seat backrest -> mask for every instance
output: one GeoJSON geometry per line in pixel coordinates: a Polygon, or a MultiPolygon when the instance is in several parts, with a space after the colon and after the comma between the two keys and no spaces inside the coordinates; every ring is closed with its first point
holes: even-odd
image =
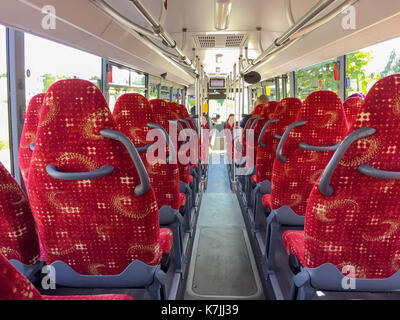
{"type": "Polygon", "coordinates": [[[7,258],[0,253],[0,300],[43,300],[41,295],[31,282],[29,282],[7,259],[7,258]]]}
{"type": "Polygon", "coordinates": [[[28,200],[25,194],[18,184],[4,166],[0,163],[0,251],[8,260],[15,259],[27,265],[33,265],[39,263],[39,246],[35,223],[28,200]]]}
{"type": "Polygon", "coordinates": [[[361,97],[351,97],[346,100],[343,105],[346,115],[348,126],[351,127],[357,118],[363,103],[364,103],[364,99],[361,97]]]}
{"type": "Polygon", "coordinates": [[[317,184],[313,188],[307,206],[305,229],[305,256],[306,266],[315,267],[325,263],[331,263],[337,266],[340,271],[346,266],[353,266],[357,278],[388,278],[400,269],[400,209],[399,204],[400,180],[386,180],[365,175],[358,171],[359,165],[366,164],[380,170],[399,172],[400,168],[399,156],[400,134],[400,75],[393,75],[380,80],[371,88],[357,118],[348,132],[349,134],[361,128],[375,128],[376,133],[366,138],[353,142],[347,150],[332,176],[330,183],[334,191],[333,196],[329,197],[322,195],[317,184]]]}
{"type": "MultiPolygon", "coordinates": [[[[279,140],[275,138],[275,134],[282,135],[285,130],[286,130],[287,126],[294,122],[300,109],[302,104],[301,100],[294,98],[285,98],[277,105],[274,113],[271,119],[278,119],[279,121],[275,123],[271,123],[266,130],[262,138],[262,142],[265,146],[265,149],[257,145],[256,154],[256,181],[259,183],[266,180],[271,182],[272,174],[272,170],[275,158],[276,150],[279,140]]],[[[256,139],[254,143],[259,143],[256,139]]],[[[261,125],[265,126],[265,122],[261,125]]]]}
{"type": "Polygon", "coordinates": [[[249,132],[244,139],[245,146],[243,146],[247,160],[246,167],[251,167],[256,164],[256,153],[258,141],[259,136],[263,127],[267,121],[271,120],[278,105],[278,102],[274,101],[271,101],[261,106],[264,106],[256,113],[258,114],[254,115],[257,119],[251,120],[247,130],[254,130],[249,132]],[[248,145],[251,148],[247,149],[248,145]],[[264,119],[258,121],[258,119],[264,119]],[[256,123],[253,122],[257,121],[256,123]],[[248,140],[246,139],[251,138],[248,140]],[[253,159],[250,161],[248,160],[253,159]]]}
{"type": "Polygon", "coordinates": [[[277,158],[275,159],[272,174],[272,190],[271,195],[272,209],[276,209],[284,206],[289,206],[299,215],[304,216],[308,197],[312,188],[328,162],[333,155],[332,151],[321,152],[304,150],[298,145],[301,143],[306,143],[313,146],[324,147],[329,147],[341,142],[345,136],[347,129],[347,125],[342,103],[337,94],[329,91],[318,91],[309,95],[304,102],[297,116],[296,121],[307,121],[307,124],[293,129],[290,134],[283,148],[283,155],[287,158],[284,164],[277,158]]]}
{"type": "Polygon", "coordinates": [[[47,264],[60,260],[71,266],[76,272],[86,275],[100,274],[104,275],[119,274],[135,259],[151,265],[157,265],[161,259],[159,221],[156,199],[151,188],[141,196],[136,196],[135,189],[141,182],[135,166],[126,149],[120,142],[103,137],[101,131],[107,129],[115,130],[115,125],[111,113],[100,90],[89,81],[74,79],[59,81],[52,85],[46,94],[40,117],[37,135],[37,142],[33,153],[29,175],[29,196],[39,235],[42,243],[47,264]],[[66,173],[76,173],[97,170],[106,164],[115,168],[113,172],[95,179],[85,180],[63,180],[54,178],[48,174],[46,169],[48,165],[55,165],[58,171],[66,173]]]}
{"type": "Polygon", "coordinates": [[[34,145],[36,140],[36,133],[39,119],[40,111],[43,101],[45,94],[43,93],[34,96],[29,102],[25,116],[23,131],[22,131],[18,157],[21,172],[25,185],[27,185],[27,180],[30,163],[33,151],[31,149],[31,145],[34,145]]]}
{"type": "Polygon", "coordinates": [[[228,119],[227,119],[225,128],[228,129],[232,129],[234,125],[235,120],[235,116],[234,114],[230,114],[228,117],[228,119]]]}
{"type": "MultiPolygon", "coordinates": [[[[113,114],[117,130],[129,137],[136,147],[145,147],[153,141],[147,141],[146,137],[150,129],[147,124],[152,123],[156,123],[153,113],[146,98],[139,94],[129,93],[121,96],[116,102],[113,114]]],[[[163,158],[161,162],[156,159],[148,159],[146,151],[140,154],[145,165],[150,178],[150,182],[157,199],[158,207],[168,206],[174,209],[179,209],[179,173],[177,164],[166,164],[163,158]]]]}

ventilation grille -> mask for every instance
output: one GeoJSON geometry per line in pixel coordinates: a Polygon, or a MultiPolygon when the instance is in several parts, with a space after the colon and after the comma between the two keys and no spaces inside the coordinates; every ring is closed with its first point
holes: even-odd
{"type": "Polygon", "coordinates": [[[247,39],[247,34],[216,34],[208,35],[203,34],[201,35],[195,35],[194,37],[195,43],[197,48],[203,49],[212,48],[238,48],[244,45],[247,39]]]}
{"type": "Polygon", "coordinates": [[[216,37],[212,35],[202,35],[204,36],[199,36],[197,37],[198,43],[201,48],[215,48],[216,46],[216,37]]]}
{"type": "Polygon", "coordinates": [[[226,45],[224,46],[232,48],[233,47],[240,47],[242,43],[246,36],[247,35],[241,34],[237,35],[227,35],[226,40],[226,45]]]}

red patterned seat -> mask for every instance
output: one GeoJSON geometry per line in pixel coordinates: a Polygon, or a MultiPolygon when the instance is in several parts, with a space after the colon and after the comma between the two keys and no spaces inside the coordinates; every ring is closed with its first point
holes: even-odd
{"type": "MultiPolygon", "coordinates": [[[[116,102],[113,114],[117,129],[129,137],[137,148],[145,147],[153,141],[147,141],[147,133],[151,130],[148,126],[149,123],[156,123],[153,113],[146,98],[138,94],[123,94],[116,102]]],[[[179,171],[177,165],[164,163],[155,158],[153,163],[149,162],[145,152],[142,152],[141,157],[149,174],[151,184],[157,199],[158,207],[168,206],[174,209],[179,209],[181,202],[179,188],[179,171]]]]}
{"type": "MultiPolygon", "coordinates": [[[[266,193],[270,193],[270,186],[272,175],[272,171],[278,144],[280,140],[275,136],[277,135],[282,136],[288,125],[289,125],[295,121],[302,105],[301,99],[293,98],[286,98],[279,102],[276,106],[275,112],[271,118],[275,121],[268,124],[261,140],[262,145],[259,145],[258,140],[255,141],[257,145],[256,154],[256,175],[253,176],[253,182],[257,185],[253,190],[255,204],[254,209],[254,228],[257,232],[259,229],[260,217],[262,212],[267,205],[265,203],[266,193]]],[[[266,122],[264,122],[262,127],[264,127],[266,122]]]]}
{"type": "Polygon", "coordinates": [[[342,103],[340,99],[335,93],[328,91],[317,91],[308,96],[304,102],[297,116],[296,121],[307,121],[306,125],[298,127],[292,130],[283,148],[282,153],[286,158],[286,162],[282,162],[278,159],[274,159],[271,184],[272,184],[271,199],[272,209],[277,209],[283,206],[290,206],[293,211],[300,215],[304,216],[308,197],[311,190],[319,176],[334,153],[331,151],[322,152],[305,150],[298,145],[301,143],[306,143],[313,146],[320,146],[325,147],[332,146],[342,141],[345,136],[347,129],[347,125],[342,103]]]}
{"type": "MultiPolygon", "coordinates": [[[[115,124],[104,97],[98,88],[88,81],[74,79],[60,81],[51,86],[47,93],[42,107],[37,134],[37,141],[32,157],[28,188],[31,205],[47,263],[51,264],[58,260],[70,266],[79,275],[118,275],[136,260],[149,266],[156,266],[160,263],[163,253],[169,253],[170,246],[162,247],[162,243],[172,244],[172,233],[169,229],[161,231],[159,227],[158,207],[153,190],[143,182],[148,177],[142,164],[129,155],[127,151],[128,147],[117,141],[104,137],[106,130],[115,130],[115,124]],[[95,178],[80,178],[79,173],[84,176],[95,172],[106,165],[113,170],[95,178]],[[49,164],[59,172],[58,178],[50,174],[49,164]],[[71,173],[79,178],[71,178],[71,173]]],[[[57,276],[59,282],[60,276],[58,271],[57,276]]]]}
{"type": "Polygon", "coordinates": [[[298,230],[288,230],[290,231],[285,231],[282,236],[283,243],[286,250],[289,255],[296,255],[298,258],[299,262],[303,265],[305,262],[304,238],[304,231],[298,230]]]}
{"type": "Polygon", "coordinates": [[[259,135],[266,122],[272,119],[278,103],[274,101],[271,101],[266,104],[258,106],[255,110],[253,116],[255,119],[249,121],[251,124],[247,126],[246,139],[246,158],[245,169],[241,173],[242,169],[238,169],[238,172],[242,181],[244,185],[244,191],[246,195],[247,205],[251,208],[253,204],[252,202],[252,189],[253,191],[251,180],[252,176],[256,173],[256,153],[259,135]]]}
{"type": "Polygon", "coordinates": [[[364,103],[364,99],[360,97],[351,97],[353,98],[348,98],[343,104],[345,112],[347,118],[348,126],[351,127],[356,120],[357,118],[363,103],[364,103]]]}
{"type": "Polygon", "coordinates": [[[126,295],[103,295],[81,296],[45,296],[41,295],[31,282],[30,282],[14,267],[7,260],[1,253],[0,255],[0,300],[133,300],[132,298],[126,295]]]}
{"type": "Polygon", "coordinates": [[[37,233],[35,227],[35,222],[26,195],[15,180],[3,165],[0,162],[0,218],[1,222],[0,227],[0,253],[4,255],[7,259],[12,260],[15,266],[28,277],[40,268],[39,261],[39,245],[37,233]],[[19,262],[26,266],[19,266],[19,262]],[[24,273],[23,267],[26,269],[24,273]]]}
{"type": "Polygon", "coordinates": [[[23,131],[22,131],[18,157],[20,169],[25,185],[27,185],[27,181],[29,168],[32,155],[32,147],[34,146],[36,138],[36,133],[39,119],[40,111],[43,101],[45,94],[43,93],[35,96],[31,99],[27,108],[24,124],[23,131]]]}
{"type": "MultiPolygon", "coordinates": [[[[116,129],[128,136],[137,148],[146,148],[140,153],[142,161],[145,165],[150,178],[150,182],[156,197],[159,210],[160,220],[161,225],[171,228],[174,234],[174,246],[175,252],[176,266],[179,270],[182,265],[181,231],[180,224],[182,220],[179,210],[186,200],[186,196],[180,193],[179,180],[179,172],[177,164],[168,164],[165,159],[152,158],[148,155],[146,146],[154,141],[147,141],[147,136],[150,130],[148,124],[156,122],[152,111],[146,98],[139,94],[131,93],[122,95],[117,101],[114,108],[113,114],[116,125],[116,129]]],[[[164,150],[167,155],[168,149],[167,144],[164,150]]]]}
{"type": "MultiPolygon", "coordinates": [[[[400,211],[398,196],[400,190],[398,148],[400,144],[400,102],[399,98],[400,86],[400,75],[393,75],[380,80],[370,90],[355,121],[348,132],[348,136],[336,153],[338,163],[328,183],[331,187],[330,192],[325,191],[323,180],[316,183],[309,197],[306,213],[304,239],[300,245],[287,237],[287,248],[295,247],[299,248],[288,253],[299,255],[303,249],[305,253],[302,265],[307,268],[318,268],[313,275],[318,276],[318,269],[325,269],[332,263],[341,273],[345,267],[354,269],[354,276],[357,280],[356,289],[368,291],[383,291],[400,288],[400,282],[397,277],[400,267],[400,211]],[[383,279],[374,282],[362,279],[383,279]],[[364,172],[366,165],[369,170],[364,172]],[[378,173],[375,169],[382,170],[378,173]]],[[[319,289],[317,282],[313,282],[312,290],[319,289]]],[[[342,290],[338,282],[338,290],[342,290]]]]}
{"type": "Polygon", "coordinates": [[[277,105],[272,119],[278,119],[279,121],[275,123],[271,123],[266,130],[261,141],[265,145],[265,149],[258,145],[257,144],[256,159],[256,182],[259,183],[265,181],[271,181],[273,164],[275,159],[275,155],[279,140],[274,137],[276,134],[282,136],[288,125],[289,125],[295,121],[302,104],[301,100],[294,98],[285,98],[277,105]]]}
{"type": "Polygon", "coordinates": [[[279,158],[279,146],[273,168],[271,184],[271,194],[268,207],[272,210],[268,218],[269,239],[267,243],[267,251],[268,269],[274,270],[274,262],[276,241],[280,240],[277,235],[280,224],[300,226],[304,224],[304,219],[308,197],[315,183],[331,158],[338,143],[342,141],[347,131],[347,124],[342,103],[337,94],[329,91],[318,91],[309,95],[304,102],[297,116],[297,122],[288,127],[280,143],[282,154],[279,158]],[[314,147],[330,147],[331,151],[320,150],[312,151],[314,147]]]}
{"type": "Polygon", "coordinates": [[[400,75],[394,75],[382,79],[373,86],[368,94],[357,118],[350,129],[349,134],[361,128],[375,128],[376,133],[364,139],[356,141],[349,147],[336,169],[331,179],[330,183],[334,190],[333,196],[324,196],[320,191],[317,183],[313,189],[307,206],[305,230],[305,267],[315,268],[325,263],[332,263],[340,269],[345,265],[351,265],[356,267],[356,277],[361,278],[386,278],[391,276],[399,270],[400,264],[400,209],[398,203],[398,194],[400,190],[400,182],[397,180],[373,178],[358,171],[359,165],[368,164],[378,169],[396,172],[400,170],[397,151],[397,147],[400,143],[400,129],[398,125],[400,118],[400,102],[398,95],[400,88],[400,75]],[[327,250],[320,250],[325,247],[331,248],[327,250]]]}
{"type": "MultiPolygon", "coordinates": [[[[153,113],[156,123],[164,128],[170,136],[174,146],[175,150],[179,150],[182,143],[178,141],[178,136],[179,130],[178,126],[170,121],[178,121],[180,117],[179,114],[180,111],[175,103],[169,103],[159,99],[155,99],[148,102],[153,113]]],[[[186,231],[191,231],[191,216],[190,212],[192,207],[192,191],[189,185],[193,182],[193,178],[190,174],[190,168],[189,164],[183,165],[176,158],[173,163],[179,168],[180,191],[184,193],[186,198],[184,212],[186,223],[186,231]]]]}

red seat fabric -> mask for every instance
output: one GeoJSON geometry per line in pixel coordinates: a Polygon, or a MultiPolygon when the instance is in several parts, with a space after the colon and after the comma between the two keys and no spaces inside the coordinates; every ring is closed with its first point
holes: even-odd
{"type": "Polygon", "coordinates": [[[351,127],[356,120],[363,103],[364,103],[364,99],[360,97],[354,97],[352,98],[348,98],[343,104],[347,119],[348,126],[351,127]]]}
{"type": "Polygon", "coordinates": [[[310,151],[300,148],[299,144],[303,142],[315,146],[332,146],[342,141],[345,136],[347,129],[347,125],[342,103],[340,99],[335,93],[328,91],[317,91],[308,96],[304,102],[297,117],[296,121],[307,121],[306,125],[293,129],[290,134],[283,148],[283,154],[288,159],[284,164],[275,158],[273,169],[271,184],[271,209],[277,209],[283,206],[289,206],[299,215],[305,216],[307,200],[312,188],[332,156],[334,152],[322,152],[310,151]]]}
{"type": "MultiPolygon", "coordinates": [[[[179,152],[180,147],[182,143],[178,141],[178,136],[174,134],[171,130],[178,134],[180,133],[176,125],[169,123],[169,120],[178,121],[180,117],[179,114],[179,110],[176,103],[171,103],[158,99],[153,100],[149,101],[150,106],[152,110],[157,124],[161,125],[170,135],[174,145],[176,151],[179,152]]],[[[178,165],[180,180],[188,185],[190,183],[189,179],[190,175],[190,168],[189,164],[185,165],[181,164],[178,158],[177,164],[178,165]]]]}
{"type": "Polygon", "coordinates": [[[290,230],[288,230],[283,233],[282,237],[284,246],[286,250],[289,255],[296,255],[301,265],[305,265],[305,260],[304,239],[304,235],[305,237],[304,231],[290,230]]]}
{"type": "Polygon", "coordinates": [[[17,271],[1,253],[0,255],[0,300],[134,300],[130,297],[125,295],[104,295],[82,296],[42,296],[34,286],[22,274],[17,271]]]}
{"type": "Polygon", "coordinates": [[[330,183],[334,189],[333,197],[327,197],[321,194],[317,185],[313,188],[307,206],[305,230],[305,267],[316,267],[326,263],[333,263],[340,271],[345,265],[354,266],[358,278],[388,278],[400,269],[400,209],[399,204],[400,180],[387,180],[369,177],[357,171],[360,164],[368,164],[377,169],[391,171],[400,171],[399,155],[400,135],[400,101],[399,97],[400,87],[400,75],[393,75],[380,80],[371,88],[356,120],[348,132],[367,127],[376,129],[376,134],[353,143],[346,152],[343,158],[334,172],[330,183]]]}
{"type": "MultiPolygon", "coordinates": [[[[256,152],[258,143],[258,139],[262,129],[267,121],[273,119],[273,116],[278,105],[278,102],[272,101],[266,104],[262,105],[254,112],[254,116],[258,118],[262,118],[265,120],[258,121],[253,129],[254,131],[249,137],[250,139],[248,143],[246,142],[250,148],[246,152],[246,159],[247,157],[246,167],[253,167],[256,163],[256,152]],[[253,161],[249,161],[252,157],[253,161]]],[[[252,122],[248,127],[249,130],[256,119],[253,120],[249,122],[252,122]]]]}
{"type": "Polygon", "coordinates": [[[265,149],[257,145],[256,154],[256,182],[259,183],[266,180],[271,182],[272,176],[272,171],[277,147],[279,143],[278,139],[274,138],[274,134],[282,135],[285,130],[286,130],[287,126],[294,122],[302,104],[301,100],[294,98],[285,98],[277,105],[272,119],[279,119],[279,122],[270,124],[263,136],[262,141],[265,145],[265,149]]]}
{"type": "Polygon", "coordinates": [[[228,158],[230,160],[234,159],[233,158],[233,151],[234,153],[233,146],[233,136],[234,118],[234,114],[230,114],[226,122],[225,129],[225,140],[228,158]]]}
{"type": "Polygon", "coordinates": [[[0,163],[0,226],[0,253],[4,255],[8,260],[15,259],[27,265],[33,265],[39,262],[39,246],[37,232],[36,232],[34,219],[26,196],[15,180],[3,165],[0,163]]]}
{"type": "Polygon", "coordinates": [[[201,136],[200,140],[201,144],[201,154],[200,152],[201,159],[201,163],[206,166],[209,152],[210,128],[208,121],[205,115],[202,115],[201,120],[202,118],[201,125],[201,136]]]}
{"type": "Polygon", "coordinates": [[[133,260],[139,260],[149,265],[158,265],[164,252],[161,244],[159,222],[158,209],[153,189],[141,196],[134,195],[134,187],[140,183],[139,176],[131,158],[122,143],[102,137],[100,131],[104,129],[115,129],[115,124],[106,102],[100,90],[90,82],[76,79],[59,81],[52,85],[46,94],[40,117],[40,122],[37,133],[37,141],[32,158],[29,176],[29,196],[39,235],[42,242],[47,264],[60,260],[71,266],[76,272],[86,275],[111,275],[120,274],[133,260]],[[114,172],[101,178],[82,181],[68,181],[55,179],[46,173],[46,165],[55,165],[61,172],[83,172],[97,169],[104,165],[114,166],[114,172]]]}
{"type": "Polygon", "coordinates": [[[186,195],[184,193],[180,193],[179,195],[179,199],[180,207],[181,207],[185,206],[186,202],[186,195]]]}
{"type": "Polygon", "coordinates": [[[27,184],[28,173],[32,155],[31,144],[35,144],[36,138],[36,134],[39,118],[41,106],[42,106],[45,94],[43,93],[34,96],[30,101],[26,111],[24,124],[23,131],[22,131],[18,157],[20,169],[25,185],[27,184]]]}
{"type": "Polygon", "coordinates": [[[270,207],[270,208],[272,207],[271,196],[270,194],[264,194],[262,197],[262,205],[265,207],[270,207]]]}
{"type": "MultiPolygon", "coordinates": [[[[129,137],[136,147],[143,147],[154,142],[145,140],[150,129],[147,124],[156,122],[155,118],[146,98],[138,94],[131,93],[122,95],[116,102],[113,114],[117,130],[129,137]]],[[[159,210],[164,206],[168,206],[176,210],[180,208],[179,189],[179,172],[176,164],[166,164],[164,159],[151,159],[147,157],[147,153],[145,152],[140,154],[149,175],[151,185],[155,193],[159,210]]]]}

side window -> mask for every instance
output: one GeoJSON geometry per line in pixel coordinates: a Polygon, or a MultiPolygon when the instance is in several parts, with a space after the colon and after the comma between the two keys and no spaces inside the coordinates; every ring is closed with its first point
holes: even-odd
{"type": "Polygon", "coordinates": [[[121,95],[128,93],[137,93],[145,96],[146,92],[146,75],[139,73],[124,67],[115,65],[111,65],[111,74],[109,86],[109,106],[112,112],[116,102],[121,95]]]}
{"type": "Polygon", "coordinates": [[[400,38],[389,40],[351,53],[346,56],[347,60],[346,76],[346,95],[348,97],[355,93],[360,93],[367,94],[369,90],[379,79],[393,74],[400,73],[400,38]]]}
{"type": "Polygon", "coordinates": [[[0,161],[11,173],[11,160],[10,147],[9,124],[8,99],[8,89],[7,66],[6,39],[6,29],[4,26],[0,26],[0,161]]]}
{"type": "Polygon", "coordinates": [[[46,92],[51,85],[58,80],[76,78],[87,80],[91,81],[101,89],[101,67],[102,59],[99,57],[58,43],[39,37],[29,34],[25,34],[25,56],[26,78],[26,99],[28,104],[33,96],[39,93],[46,92]]]}
{"type": "Polygon", "coordinates": [[[296,78],[296,96],[303,100],[310,94],[316,91],[321,90],[328,90],[333,92],[338,93],[338,83],[335,79],[334,72],[336,59],[331,61],[325,62],[302,69],[296,72],[295,76],[296,78]]]}

